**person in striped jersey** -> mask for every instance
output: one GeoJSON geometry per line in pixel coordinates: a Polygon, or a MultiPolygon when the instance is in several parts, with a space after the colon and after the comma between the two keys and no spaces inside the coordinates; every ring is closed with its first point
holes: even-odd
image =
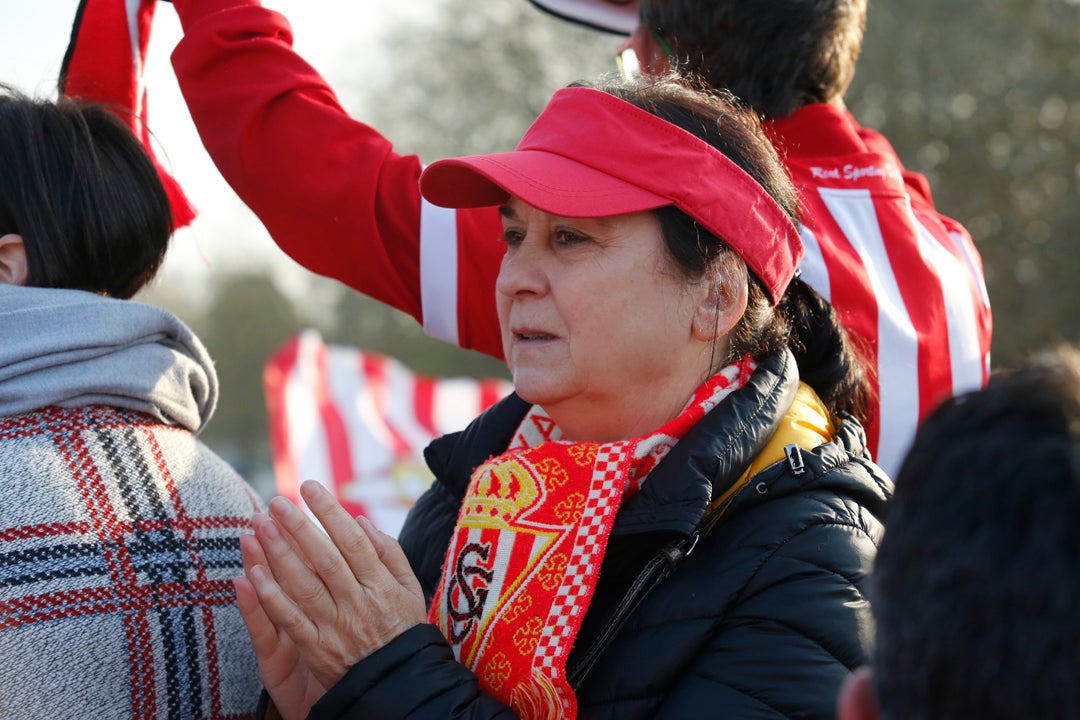
{"type": "Polygon", "coordinates": [[[802,278],[833,304],[846,328],[858,341],[873,368],[879,407],[877,418],[867,425],[868,442],[877,463],[895,474],[920,422],[945,398],[984,386],[988,378],[992,319],[978,250],[961,224],[937,212],[925,177],[906,170],[885,136],[861,126],[845,106],[843,96],[853,76],[861,46],[867,8],[866,0],[800,0],[780,5],[769,0],[639,0],[637,21],[632,28],[626,21],[627,3],[618,3],[624,15],[612,19],[630,33],[629,41],[644,72],[662,72],[673,66],[704,78],[710,86],[728,88],[767,120],[767,131],[801,194],[801,234],[807,253],[800,267],[802,278]]]}
{"type": "MultiPolygon", "coordinates": [[[[702,73],[715,86],[727,86],[772,122],[767,126],[803,196],[804,279],[831,302],[868,357],[880,409],[867,428],[871,450],[885,471],[895,471],[920,421],[942,398],[984,385],[989,367],[991,316],[978,253],[964,227],[936,212],[925,178],[907,171],[884,137],[858,125],[841,101],[860,49],[866,0],[801,0],[776,10],[768,0],[643,2],[641,25],[635,23],[635,3],[618,2],[615,14],[585,15],[604,8],[606,0],[533,1],[564,16],[617,32],[629,32],[643,71],[660,72],[674,61],[680,69],[702,73]],[[721,51],[730,43],[755,59],[741,66],[721,51]]],[[[323,78],[293,50],[289,21],[256,0],[174,0],[185,33],[171,60],[196,127],[217,167],[286,253],[311,271],[334,279],[413,316],[433,337],[501,358],[493,288],[503,252],[498,214],[491,208],[450,210],[423,201],[417,183],[423,165],[417,156],[399,154],[378,130],[349,116],[323,78]]]]}

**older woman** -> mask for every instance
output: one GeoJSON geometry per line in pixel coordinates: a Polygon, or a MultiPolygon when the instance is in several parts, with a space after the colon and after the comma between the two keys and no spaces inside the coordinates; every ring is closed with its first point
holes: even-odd
{"type": "Polygon", "coordinates": [[[636,86],[563,89],[552,100],[512,153],[437,161],[421,177],[423,195],[440,206],[500,206],[507,249],[496,288],[504,347],[517,390],[460,433],[436,440],[426,454],[438,480],[410,514],[399,545],[361,518],[354,522],[315,482],[304,485],[304,499],[327,530],[327,538],[290,502],[276,498],[244,544],[246,577],[237,580],[239,598],[269,694],[285,717],[444,717],[694,717],[709,711],[727,717],[832,717],[836,692],[847,672],[866,660],[872,620],[863,590],[892,484],[867,459],[857,414],[865,403],[864,384],[829,307],[793,277],[802,249],[793,221],[793,189],[750,117],[721,98],[696,93],[671,80],[636,86]]]}

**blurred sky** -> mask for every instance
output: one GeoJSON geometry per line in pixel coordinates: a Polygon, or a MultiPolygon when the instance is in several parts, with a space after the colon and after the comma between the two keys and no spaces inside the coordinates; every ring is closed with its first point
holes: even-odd
{"type": "MultiPolygon", "coordinates": [[[[190,284],[194,289],[204,285],[211,270],[230,270],[244,267],[269,270],[286,291],[301,292],[306,274],[276,248],[262,227],[221,178],[201,145],[174,77],[168,57],[183,34],[171,3],[159,2],[155,15],[146,65],[149,127],[158,140],[157,154],[181,184],[200,214],[190,228],[177,232],[160,279],[163,284],[190,284]]],[[[376,63],[378,55],[371,44],[381,28],[387,28],[403,10],[387,0],[264,0],[264,4],[283,13],[293,24],[296,49],[335,86],[335,78],[354,62],[376,63]]],[[[0,80],[35,95],[54,97],[58,72],[67,46],[78,0],[0,0],[0,26],[5,29],[4,43],[0,43],[0,80]]],[[[423,0],[411,4],[413,11],[436,0],[423,0]]]]}

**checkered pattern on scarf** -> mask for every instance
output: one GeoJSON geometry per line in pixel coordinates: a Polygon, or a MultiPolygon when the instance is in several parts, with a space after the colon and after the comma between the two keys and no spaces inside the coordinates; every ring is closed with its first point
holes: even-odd
{"type": "Polygon", "coordinates": [[[746,383],[756,366],[749,357],[723,369],[698,388],[679,415],[644,437],[614,442],[570,442],[541,408],[534,406],[523,419],[506,452],[480,465],[473,473],[447,553],[443,574],[428,616],[450,641],[456,657],[476,672],[482,687],[508,704],[525,720],[573,720],[577,713],[576,695],[566,679],[565,664],[593,594],[612,526],[623,498],[644,483],[649,473],[689,429],[729,394],[746,383]]]}

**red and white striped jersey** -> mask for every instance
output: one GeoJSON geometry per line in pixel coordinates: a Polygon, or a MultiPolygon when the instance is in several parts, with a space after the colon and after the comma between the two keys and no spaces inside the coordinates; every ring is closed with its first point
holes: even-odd
{"type": "MultiPolygon", "coordinates": [[[[177,77],[204,143],[221,172],[286,253],[302,265],[412,315],[432,336],[497,357],[503,355],[493,292],[502,254],[501,225],[495,208],[454,211],[429,205],[419,194],[420,159],[397,154],[384,136],[348,115],[320,75],[292,50],[290,26],[280,14],[260,7],[256,0],[235,0],[224,9],[217,0],[173,0],[186,33],[172,57],[177,77]]],[[[806,256],[802,277],[833,302],[846,326],[861,340],[873,363],[881,405],[880,421],[868,427],[871,450],[885,470],[894,474],[918,423],[938,401],[956,392],[979,387],[987,377],[991,322],[979,256],[962,226],[935,213],[924,179],[905,172],[885,138],[860,128],[848,114],[830,106],[811,106],[773,125],[770,131],[803,194],[806,256]]]]}
{"type": "Polygon", "coordinates": [[[881,135],[858,126],[851,114],[831,105],[812,105],[770,125],[768,130],[800,192],[805,255],[801,268],[802,278],[829,300],[873,367],[872,378],[879,401],[877,420],[867,427],[869,445],[878,464],[894,477],[919,424],[942,399],[983,386],[988,378],[992,321],[979,253],[962,225],[936,212],[924,177],[906,172],[890,145],[881,135]]]}

